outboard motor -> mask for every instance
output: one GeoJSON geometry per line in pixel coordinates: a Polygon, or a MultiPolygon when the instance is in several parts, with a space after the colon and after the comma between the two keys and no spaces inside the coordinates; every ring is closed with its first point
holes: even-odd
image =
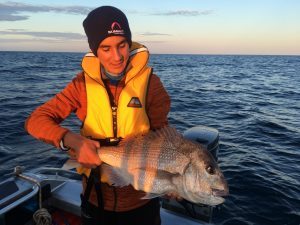
{"type": "MultiPolygon", "coordinates": [[[[186,200],[178,201],[171,199],[172,200],[166,199],[162,199],[162,208],[164,208],[174,212],[186,215],[195,219],[200,220],[206,222],[210,222],[212,217],[213,207],[208,205],[198,204],[193,203],[186,200]]],[[[197,126],[189,129],[184,132],[183,135],[185,138],[199,143],[205,147],[212,155],[217,162],[218,157],[219,145],[219,134],[218,130],[210,127],[202,126],[197,126]]]]}
{"type": "Polygon", "coordinates": [[[202,126],[197,126],[186,130],[183,134],[183,136],[188,139],[191,140],[195,141],[201,144],[212,154],[216,161],[217,161],[218,157],[219,145],[219,134],[218,130],[210,127],[202,126]]]}

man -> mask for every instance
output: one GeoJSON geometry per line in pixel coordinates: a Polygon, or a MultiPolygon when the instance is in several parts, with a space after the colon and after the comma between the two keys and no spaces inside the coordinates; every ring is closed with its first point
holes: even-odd
{"type": "Polygon", "coordinates": [[[76,76],[65,88],[53,98],[35,110],[26,121],[25,128],[33,136],[66,151],[71,150],[82,167],[77,170],[83,175],[82,216],[82,224],[100,224],[153,225],[160,224],[159,203],[158,199],[147,200],[141,199],[145,193],[134,190],[132,186],[117,188],[104,183],[100,183],[99,171],[101,162],[97,154],[97,149],[101,150],[101,146],[108,145],[116,145],[121,138],[142,133],[151,129],[158,129],[168,124],[167,117],[170,107],[170,99],[165,89],[159,79],[148,65],[149,54],[146,47],[132,41],[130,28],[125,14],[117,8],[109,6],[104,6],[91,11],[83,23],[84,27],[92,53],[86,54],[82,61],[83,71],[76,76]],[[59,124],[74,111],[82,122],[81,134],[77,134],[59,124]]]}

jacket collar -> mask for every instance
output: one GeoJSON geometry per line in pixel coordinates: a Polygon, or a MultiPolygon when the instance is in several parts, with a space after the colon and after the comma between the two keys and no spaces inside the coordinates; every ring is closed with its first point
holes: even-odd
{"type": "MultiPolygon", "coordinates": [[[[149,58],[149,52],[147,48],[139,43],[133,42],[130,49],[130,55],[128,64],[126,68],[125,80],[125,84],[128,82],[147,66],[149,58]]],[[[104,86],[104,84],[100,74],[101,74],[101,71],[99,59],[91,52],[88,52],[84,57],[82,61],[82,67],[84,72],[93,79],[97,81],[99,83],[104,86]]]]}

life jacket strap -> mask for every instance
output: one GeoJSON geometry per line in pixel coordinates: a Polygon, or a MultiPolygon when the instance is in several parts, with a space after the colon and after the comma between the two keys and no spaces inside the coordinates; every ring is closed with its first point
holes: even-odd
{"type": "Polygon", "coordinates": [[[88,202],[91,193],[92,187],[94,184],[95,188],[97,196],[98,204],[98,208],[103,210],[104,208],[102,191],[101,186],[100,180],[101,180],[100,170],[100,166],[97,167],[92,169],[91,170],[89,178],[88,176],[87,185],[83,195],[83,199],[82,203],[85,204],[88,202]]]}
{"type": "MultiPolygon", "coordinates": [[[[103,198],[101,186],[101,179],[100,166],[97,167],[92,169],[91,170],[89,177],[87,179],[87,185],[82,197],[83,197],[83,204],[87,203],[89,199],[93,185],[95,188],[95,190],[97,195],[98,205],[99,209],[104,209],[103,198]]],[[[98,141],[100,144],[100,146],[116,146],[120,142],[121,138],[107,138],[103,139],[92,139],[98,141]]]]}

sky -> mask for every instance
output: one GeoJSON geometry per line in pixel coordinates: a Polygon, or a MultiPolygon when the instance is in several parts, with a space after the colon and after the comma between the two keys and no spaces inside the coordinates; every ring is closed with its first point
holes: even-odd
{"type": "Polygon", "coordinates": [[[27,0],[4,1],[0,0],[0,51],[39,51],[72,52],[89,52],[88,43],[82,26],[82,22],[91,10],[103,5],[111,5],[120,9],[127,15],[134,41],[140,42],[148,47],[151,53],[161,54],[221,54],[278,55],[300,55],[300,0],[112,0],[108,1],[92,0],[85,1],[75,0],[41,0],[37,1],[27,0]]]}

